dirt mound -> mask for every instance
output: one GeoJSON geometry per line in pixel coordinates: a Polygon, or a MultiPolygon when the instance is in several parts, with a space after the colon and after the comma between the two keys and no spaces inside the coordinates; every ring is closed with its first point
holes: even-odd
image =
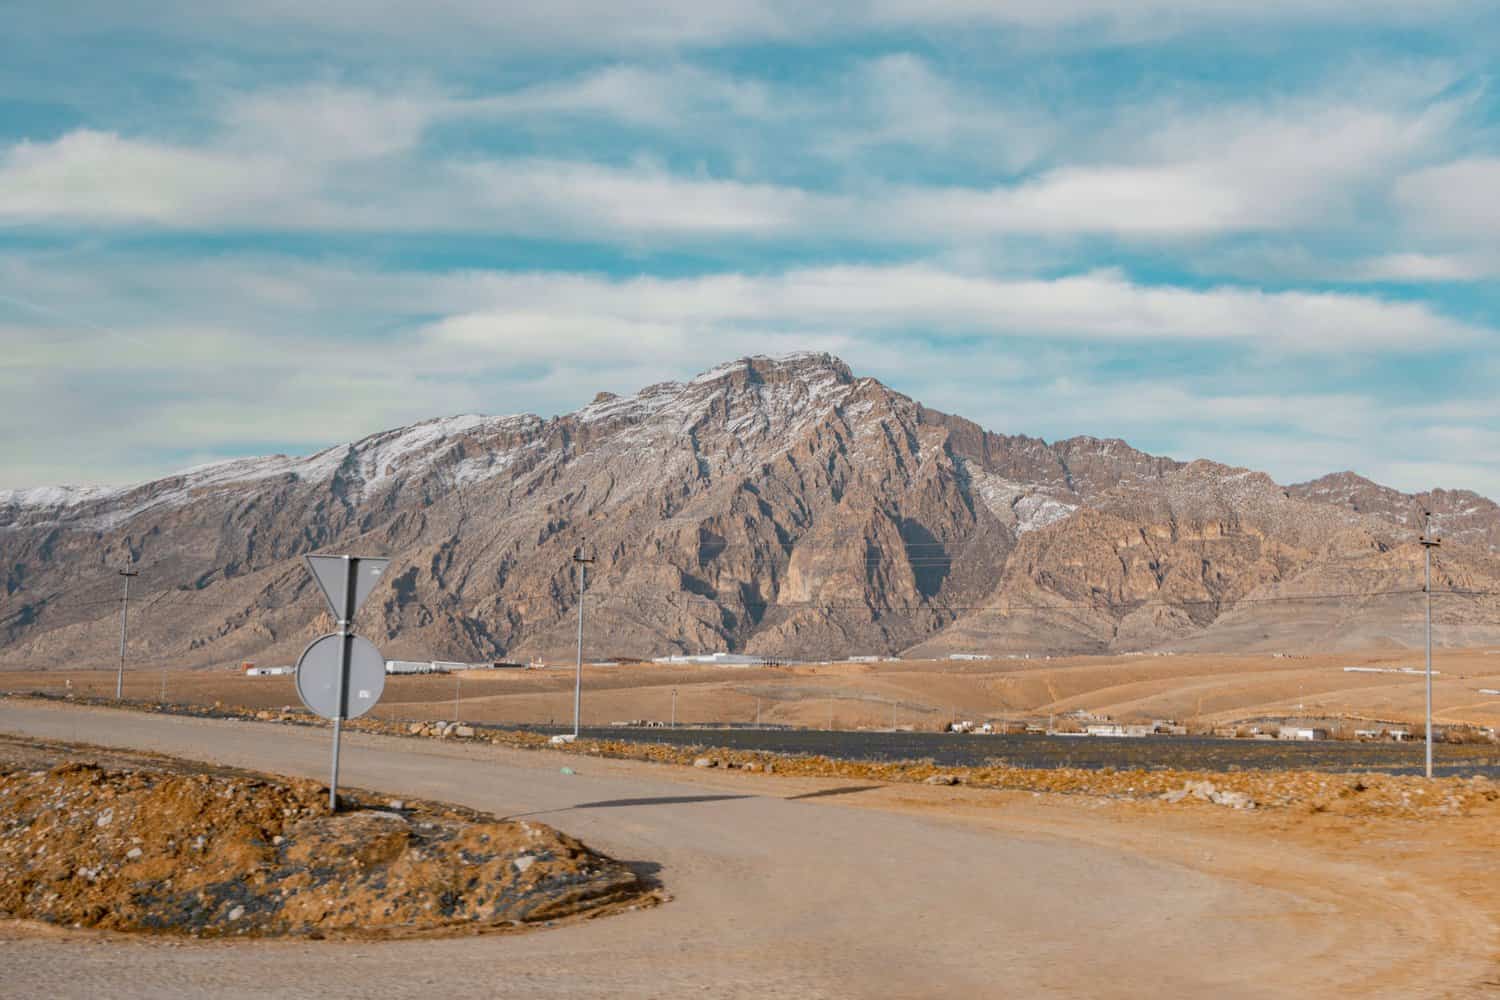
{"type": "Polygon", "coordinates": [[[200,936],[252,935],[405,934],[444,929],[522,925],[599,909],[643,896],[647,890],[629,868],[542,824],[503,821],[459,810],[392,802],[379,809],[373,799],[330,815],[324,787],[311,782],[275,780],[241,773],[180,773],[152,768],[118,769],[73,761],[47,770],[9,770],[0,762],[0,915],[79,927],[159,931],[200,936]]]}

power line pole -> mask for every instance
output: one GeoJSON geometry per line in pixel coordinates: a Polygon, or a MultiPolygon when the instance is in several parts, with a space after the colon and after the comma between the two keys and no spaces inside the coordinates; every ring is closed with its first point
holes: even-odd
{"type": "Polygon", "coordinates": [[[676,725],[677,705],[677,688],[673,687],[671,691],[671,719],[670,728],[675,729],[676,725]]]}
{"type": "Polygon", "coordinates": [[[119,663],[117,673],[116,700],[123,700],[123,678],[126,654],[128,607],[128,596],[130,579],[139,575],[138,571],[124,570],[119,570],[119,575],[124,578],[124,589],[122,599],[121,624],[119,654],[119,663]]]}
{"type": "Polygon", "coordinates": [[[1426,596],[1426,612],[1425,727],[1425,775],[1430,780],[1433,776],[1432,670],[1432,599],[1431,570],[1432,550],[1441,545],[1440,540],[1433,536],[1431,529],[1431,512],[1424,511],[1424,532],[1419,541],[1424,548],[1424,589],[1426,596]]]}
{"type": "Polygon", "coordinates": [[[577,655],[575,676],[574,727],[573,735],[576,740],[580,734],[582,663],[585,594],[586,588],[586,566],[596,561],[592,558],[584,558],[581,547],[572,555],[577,574],[578,600],[577,655]]]}

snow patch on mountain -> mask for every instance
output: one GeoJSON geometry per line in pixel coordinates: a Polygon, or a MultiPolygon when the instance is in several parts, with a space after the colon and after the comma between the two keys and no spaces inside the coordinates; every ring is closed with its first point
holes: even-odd
{"type": "Polygon", "coordinates": [[[1012,528],[1018,536],[1065,519],[1077,510],[1077,505],[1060,499],[1051,494],[1050,488],[1039,484],[1023,484],[989,472],[974,462],[959,458],[957,464],[960,474],[967,482],[971,495],[979,500],[1003,523],[1012,528]]]}
{"type": "Polygon", "coordinates": [[[1016,521],[1016,532],[1018,536],[1059,522],[1069,517],[1078,509],[1077,505],[1071,504],[1040,494],[1030,494],[1017,500],[1014,506],[1016,521]]]}
{"type": "Polygon", "coordinates": [[[64,485],[0,490],[0,507],[33,508],[58,507],[67,508],[106,498],[125,491],[119,487],[97,486],[68,486],[64,485]]]}

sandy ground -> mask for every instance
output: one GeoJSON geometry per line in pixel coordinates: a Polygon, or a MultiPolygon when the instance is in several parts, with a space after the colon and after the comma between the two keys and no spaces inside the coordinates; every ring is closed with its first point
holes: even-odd
{"type": "MultiPolygon", "coordinates": [[[[1266,811],[1262,813],[1095,798],[695,771],[640,763],[359,735],[349,738],[344,773],[353,784],[447,800],[505,815],[532,814],[623,859],[654,862],[673,901],[657,909],[512,937],[419,942],[178,944],[8,927],[0,932],[0,992],[8,996],[185,995],[428,996],[435,990],[527,996],[937,996],[956,991],[1057,996],[1490,996],[1500,989],[1500,903],[1493,891],[1497,838],[1490,819],[1388,820],[1266,811]]],[[[326,767],[326,731],[7,701],[0,704],[0,731],[135,747],[315,777],[326,767]]]]}
{"type": "MultiPolygon", "coordinates": [[[[1349,672],[1344,667],[1422,667],[1421,653],[1380,651],[1363,654],[1322,654],[1297,657],[1207,655],[1091,657],[1051,660],[911,661],[742,669],[648,664],[585,668],[584,724],[643,719],[667,721],[674,715],[681,724],[740,722],[847,728],[910,726],[935,729],[953,718],[996,719],[1044,718],[1080,709],[1123,720],[1169,718],[1206,727],[1263,717],[1341,717],[1419,724],[1423,710],[1423,677],[1412,674],[1349,672]]],[[[513,670],[419,677],[391,677],[375,715],[387,718],[533,723],[572,721],[573,666],[561,665],[539,670],[513,670]]],[[[127,671],[126,696],[157,699],[164,690],[168,700],[272,708],[298,703],[292,677],[247,677],[233,670],[162,670],[133,666],[127,671]]],[[[1500,727],[1500,696],[1482,692],[1500,689],[1500,653],[1481,650],[1440,650],[1435,657],[1435,716],[1438,722],[1500,727]]],[[[114,693],[114,670],[0,672],[0,689],[114,693]]]]}

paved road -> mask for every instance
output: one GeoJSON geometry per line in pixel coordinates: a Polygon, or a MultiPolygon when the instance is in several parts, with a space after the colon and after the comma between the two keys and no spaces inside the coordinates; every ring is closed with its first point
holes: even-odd
{"type": "MultiPolygon", "coordinates": [[[[940,765],[979,766],[998,758],[1013,766],[1039,768],[1075,767],[1092,769],[1161,767],[1215,771],[1267,769],[1320,770],[1339,773],[1370,771],[1398,774],[1421,774],[1425,747],[1417,743],[1258,740],[1179,736],[1141,737],[1069,737],[1026,734],[992,735],[908,732],[836,731],[802,729],[584,727],[583,735],[597,738],[691,746],[712,746],[871,761],[930,760],[940,765]]],[[[1486,776],[1500,779],[1500,757],[1490,744],[1436,746],[1435,772],[1440,776],[1486,776]]],[[[571,727],[526,726],[537,732],[571,732],[571,727]]]]}
{"type": "MultiPolygon", "coordinates": [[[[912,997],[972,995],[1171,996],[1311,995],[1349,983],[1345,940],[1320,930],[1329,905],[1080,842],[1021,838],[946,820],[840,806],[839,784],[741,775],[714,776],[622,762],[356,735],[347,739],[343,774],[351,785],[462,803],[501,815],[532,814],[623,860],[654,863],[673,900],[659,908],[524,934],[398,942],[173,942],[0,932],[0,994],[9,997],[521,996],[912,997]],[[562,776],[562,762],[581,772],[562,776]]],[[[154,750],[262,770],[322,777],[329,746],[326,731],[0,701],[0,732],[154,750]]]]}

